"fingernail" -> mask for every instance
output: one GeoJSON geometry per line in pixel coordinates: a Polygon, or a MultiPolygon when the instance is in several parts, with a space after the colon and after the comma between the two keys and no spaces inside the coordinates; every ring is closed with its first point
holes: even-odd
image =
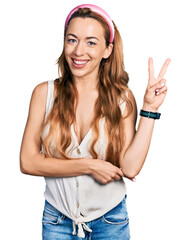
{"type": "Polygon", "coordinates": [[[164,86],[166,84],[163,82],[162,81],[161,86],[164,86]]]}

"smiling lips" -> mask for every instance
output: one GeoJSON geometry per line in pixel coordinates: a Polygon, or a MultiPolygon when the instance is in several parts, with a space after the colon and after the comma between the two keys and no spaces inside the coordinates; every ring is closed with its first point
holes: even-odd
{"type": "Polygon", "coordinates": [[[77,68],[81,68],[85,67],[87,63],[89,60],[82,60],[76,59],[72,59],[73,66],[77,68]]]}

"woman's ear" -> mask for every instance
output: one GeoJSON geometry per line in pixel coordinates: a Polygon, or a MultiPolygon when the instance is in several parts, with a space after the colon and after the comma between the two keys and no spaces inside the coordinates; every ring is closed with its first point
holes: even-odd
{"type": "Polygon", "coordinates": [[[111,42],[108,47],[107,46],[103,57],[105,59],[107,59],[111,54],[113,49],[113,45],[111,42]]]}

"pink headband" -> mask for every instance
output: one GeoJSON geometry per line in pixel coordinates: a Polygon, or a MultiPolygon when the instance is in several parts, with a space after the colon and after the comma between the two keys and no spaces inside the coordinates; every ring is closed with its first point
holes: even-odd
{"type": "Polygon", "coordinates": [[[114,37],[114,26],[112,21],[110,17],[106,11],[101,8],[95,5],[89,4],[82,4],[84,5],[80,5],[74,8],[69,14],[66,19],[65,24],[65,30],[67,26],[69,21],[74,13],[80,8],[89,8],[94,12],[98,14],[105,20],[109,27],[110,31],[110,43],[113,43],[114,37]]]}

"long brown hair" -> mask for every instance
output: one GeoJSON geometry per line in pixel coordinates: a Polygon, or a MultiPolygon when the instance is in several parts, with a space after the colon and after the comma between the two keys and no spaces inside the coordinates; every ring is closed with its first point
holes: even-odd
{"type": "MultiPolygon", "coordinates": [[[[98,87],[99,95],[95,103],[93,125],[92,124],[93,139],[89,151],[94,159],[98,158],[98,155],[95,150],[95,145],[99,137],[99,122],[100,118],[105,117],[106,132],[108,143],[106,151],[106,158],[105,160],[119,167],[120,153],[122,149],[125,139],[123,128],[123,124],[121,111],[119,105],[121,99],[127,103],[128,111],[127,117],[132,113],[132,105],[125,93],[129,91],[128,84],[129,78],[124,69],[123,56],[123,50],[122,41],[119,32],[114,23],[115,34],[112,52],[108,59],[102,59],[99,69],[99,80],[98,87]]],[[[56,92],[52,108],[45,121],[41,133],[41,137],[45,128],[49,124],[50,127],[47,135],[42,142],[43,150],[46,156],[53,157],[53,153],[51,150],[51,145],[53,141],[55,142],[56,150],[61,159],[71,159],[66,155],[66,150],[70,145],[72,141],[71,134],[71,130],[70,126],[75,120],[76,105],[74,105],[75,101],[77,102],[78,98],[77,90],[74,83],[72,74],[66,61],[63,47],[62,53],[57,61],[58,66],[59,78],[54,81],[56,92]]],[[[70,20],[77,17],[86,18],[92,18],[99,21],[105,30],[105,38],[106,46],[109,46],[110,33],[108,25],[102,17],[92,11],[88,8],[83,8],[74,13],[70,20]]],[[[66,34],[67,29],[66,27],[64,37],[66,34]]]]}

